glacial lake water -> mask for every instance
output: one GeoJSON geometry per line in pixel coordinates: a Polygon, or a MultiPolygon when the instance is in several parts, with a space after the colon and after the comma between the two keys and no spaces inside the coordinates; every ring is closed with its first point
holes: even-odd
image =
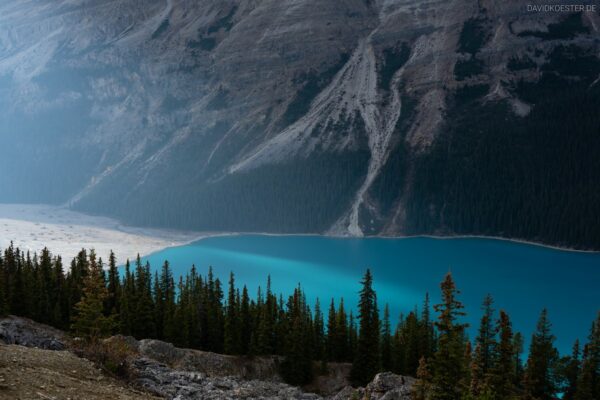
{"type": "Polygon", "coordinates": [[[494,297],[496,309],[505,309],[511,317],[514,329],[523,332],[528,343],[541,310],[546,306],[557,339],[556,344],[561,352],[569,352],[575,339],[586,340],[592,322],[600,308],[600,253],[587,253],[558,250],[544,247],[494,239],[470,238],[443,239],[427,238],[338,238],[311,236],[233,235],[207,238],[185,246],[169,248],[145,257],[151,264],[153,269],[158,269],[168,259],[176,277],[188,271],[193,263],[203,275],[211,265],[215,274],[226,286],[230,270],[234,272],[237,286],[247,285],[251,294],[255,294],[258,286],[265,287],[267,276],[271,276],[273,290],[286,296],[301,282],[311,304],[318,297],[326,312],[332,296],[337,300],[343,296],[346,305],[356,310],[360,279],[368,266],[372,271],[380,309],[388,302],[393,320],[422,304],[425,293],[429,292],[433,303],[440,301],[439,284],[447,272],[451,271],[461,292],[459,299],[465,303],[470,336],[474,338],[481,312],[481,302],[488,292],[494,297]]]}

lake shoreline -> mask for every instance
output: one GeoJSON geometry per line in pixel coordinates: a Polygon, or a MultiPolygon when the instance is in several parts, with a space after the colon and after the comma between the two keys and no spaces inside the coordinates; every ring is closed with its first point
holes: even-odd
{"type": "Polygon", "coordinates": [[[114,250],[116,255],[122,260],[135,258],[138,253],[142,256],[148,256],[169,248],[183,246],[206,239],[217,237],[247,235],[305,237],[322,237],[336,239],[382,239],[393,240],[417,238],[428,238],[441,240],[464,239],[481,239],[505,241],[532,246],[536,246],[564,252],[598,254],[600,251],[579,249],[553,245],[520,239],[480,235],[424,235],[388,235],[354,236],[343,234],[319,233],[301,233],[190,231],[162,228],[129,226],[113,218],[73,211],[65,207],[39,204],[0,204],[0,237],[0,247],[7,247],[10,241],[27,250],[40,251],[46,246],[52,251],[60,253],[68,257],[72,257],[83,248],[94,248],[99,254],[106,257],[109,250],[114,250]]]}
{"type": "Polygon", "coordinates": [[[375,239],[398,240],[405,239],[426,238],[440,240],[469,239],[481,239],[503,241],[525,245],[545,248],[565,252],[595,254],[599,254],[600,250],[586,250],[569,247],[565,247],[520,239],[510,238],[498,236],[474,235],[435,235],[431,234],[403,235],[394,236],[386,235],[356,236],[337,234],[301,233],[284,233],[262,232],[207,232],[201,234],[197,237],[174,247],[188,245],[195,242],[215,237],[239,236],[250,235],[248,236],[307,237],[320,237],[336,239],[364,239],[368,240],[375,239]]]}

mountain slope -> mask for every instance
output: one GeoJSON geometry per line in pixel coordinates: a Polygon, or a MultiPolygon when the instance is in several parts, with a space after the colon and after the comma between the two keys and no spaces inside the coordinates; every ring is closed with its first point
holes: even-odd
{"type": "Polygon", "coordinates": [[[355,235],[436,233],[501,235],[582,248],[600,248],[600,169],[596,155],[600,153],[599,86],[599,14],[588,12],[569,14],[527,12],[521,2],[407,0],[326,2],[315,0],[204,0],[98,1],[26,2],[11,0],[0,5],[0,141],[0,188],[0,201],[66,203],[78,210],[115,216],[134,224],[209,230],[292,232],[324,232],[355,235]]]}

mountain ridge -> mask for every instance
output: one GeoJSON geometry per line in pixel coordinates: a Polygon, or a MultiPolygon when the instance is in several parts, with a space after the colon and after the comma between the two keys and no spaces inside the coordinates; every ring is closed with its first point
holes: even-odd
{"type": "Polygon", "coordinates": [[[115,216],[130,224],[199,230],[326,233],[351,236],[429,234],[502,236],[584,249],[600,249],[598,191],[590,186],[599,179],[592,156],[600,147],[595,134],[600,122],[594,115],[580,115],[582,129],[562,126],[557,134],[545,135],[544,130],[560,129],[544,123],[552,109],[563,109],[565,120],[579,125],[575,89],[583,92],[590,111],[598,100],[599,46],[598,13],[558,14],[527,12],[518,1],[345,1],[338,4],[308,0],[283,1],[141,1],[105,2],[8,2],[0,8],[0,104],[6,111],[0,119],[0,137],[7,145],[0,155],[0,185],[12,189],[0,195],[0,201],[66,203],[78,211],[115,216]],[[543,92],[556,94],[554,103],[543,92]],[[498,194],[514,190],[514,197],[498,194]]]}

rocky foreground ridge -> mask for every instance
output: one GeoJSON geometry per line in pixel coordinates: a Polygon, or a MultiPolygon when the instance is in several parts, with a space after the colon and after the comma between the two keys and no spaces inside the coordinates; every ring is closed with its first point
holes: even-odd
{"type": "Polygon", "coordinates": [[[251,359],[177,348],[170,344],[156,340],[136,340],[130,337],[115,336],[106,340],[103,346],[120,355],[115,370],[125,380],[119,380],[90,361],[74,355],[81,352],[77,339],[72,339],[62,332],[23,318],[9,317],[0,319],[0,399],[107,399],[148,399],[161,398],[182,400],[193,399],[329,399],[333,400],[358,399],[401,400],[410,399],[410,391],[413,379],[386,372],[378,374],[366,388],[352,388],[347,381],[349,364],[330,364],[328,374],[317,378],[311,385],[305,388],[294,387],[283,383],[277,372],[278,359],[274,357],[258,357],[251,359]]]}

